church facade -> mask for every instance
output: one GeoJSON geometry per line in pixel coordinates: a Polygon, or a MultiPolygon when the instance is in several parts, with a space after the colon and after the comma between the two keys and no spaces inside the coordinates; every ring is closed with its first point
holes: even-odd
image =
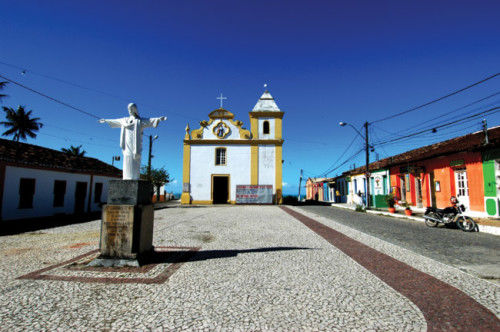
{"type": "Polygon", "coordinates": [[[192,130],[187,126],[183,146],[183,191],[181,197],[181,204],[233,204],[237,202],[236,196],[237,186],[253,186],[250,188],[272,188],[272,202],[279,205],[282,200],[282,120],[284,113],[280,110],[269,92],[265,91],[249,114],[250,120],[250,130],[244,129],[242,121],[235,120],[233,113],[221,107],[211,112],[208,120],[200,121],[200,129],[192,130]]]}

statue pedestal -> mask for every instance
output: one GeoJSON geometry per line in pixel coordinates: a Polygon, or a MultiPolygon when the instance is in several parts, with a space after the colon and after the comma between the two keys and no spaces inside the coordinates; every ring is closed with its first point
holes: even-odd
{"type": "Polygon", "coordinates": [[[100,255],[88,265],[93,266],[140,266],[140,262],[153,252],[152,242],[153,234],[154,208],[151,203],[152,189],[152,185],[149,181],[137,180],[113,180],[109,182],[108,199],[108,204],[103,205],[100,244],[100,255]]]}

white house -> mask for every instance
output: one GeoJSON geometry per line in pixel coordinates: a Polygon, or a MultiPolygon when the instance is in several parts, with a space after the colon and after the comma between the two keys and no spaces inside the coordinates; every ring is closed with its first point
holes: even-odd
{"type": "Polygon", "coordinates": [[[279,109],[270,93],[265,91],[249,114],[250,120],[250,130],[244,129],[242,121],[235,120],[233,113],[220,107],[209,114],[209,121],[204,120],[200,122],[200,128],[192,131],[187,125],[184,142],[183,177],[183,192],[181,198],[181,204],[197,204],[236,203],[236,190],[238,185],[246,186],[250,189],[261,188],[272,189],[273,203],[281,203],[282,189],[282,120],[284,113],[279,109]]]}
{"type": "Polygon", "coordinates": [[[0,139],[0,220],[8,220],[51,216],[61,214],[79,214],[100,211],[102,203],[106,203],[109,180],[121,178],[121,170],[94,158],[70,156],[60,151],[50,149],[43,147],[4,139],[0,139]]]}

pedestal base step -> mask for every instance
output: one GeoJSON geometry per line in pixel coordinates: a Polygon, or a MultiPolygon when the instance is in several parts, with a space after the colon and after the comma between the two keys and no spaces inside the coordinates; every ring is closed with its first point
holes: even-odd
{"type": "Polygon", "coordinates": [[[88,262],[87,266],[92,267],[139,267],[141,266],[138,260],[136,259],[131,259],[109,258],[99,258],[99,257],[92,260],[89,264],[88,262]]]}

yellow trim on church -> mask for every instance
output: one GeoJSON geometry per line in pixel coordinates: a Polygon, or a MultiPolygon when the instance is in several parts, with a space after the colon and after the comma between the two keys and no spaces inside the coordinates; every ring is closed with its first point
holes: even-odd
{"type": "Polygon", "coordinates": [[[250,184],[253,185],[257,185],[258,183],[258,175],[259,155],[259,146],[257,145],[252,145],[251,148],[251,155],[250,176],[250,184]]]}
{"type": "Polygon", "coordinates": [[[252,139],[254,139],[254,140],[259,138],[258,131],[258,118],[254,117],[253,118],[251,114],[250,116],[251,127],[252,139]]]}
{"type": "Polygon", "coordinates": [[[275,139],[280,140],[282,139],[282,119],[280,118],[276,118],[275,121],[275,139]]]}
{"type": "Polygon", "coordinates": [[[189,187],[190,187],[190,150],[191,148],[189,144],[184,143],[183,150],[183,191],[181,195],[181,204],[191,204],[190,188],[189,189],[189,192],[184,192],[184,184],[189,184],[189,187]]]}
{"type": "Polygon", "coordinates": [[[275,177],[276,199],[276,204],[282,204],[282,146],[275,146],[275,177]]]}
{"type": "Polygon", "coordinates": [[[227,139],[210,139],[196,140],[190,139],[192,140],[184,140],[184,144],[197,145],[250,145],[254,146],[261,145],[282,145],[284,140],[278,140],[274,139],[272,140],[268,139],[268,140],[264,139],[258,140],[249,140],[227,139]]]}
{"type": "MultiPolygon", "coordinates": [[[[234,115],[230,112],[221,108],[213,111],[209,115],[209,121],[204,120],[200,122],[200,128],[189,132],[189,127],[186,128],[186,134],[184,139],[183,174],[183,186],[188,183],[190,188],[191,145],[222,145],[226,146],[235,145],[250,145],[250,185],[259,185],[259,147],[263,145],[275,145],[275,204],[282,204],[282,146],[284,141],[282,138],[282,119],[285,112],[257,111],[249,112],[250,124],[250,130],[243,128],[243,122],[238,120],[234,120],[234,115]],[[209,126],[217,120],[226,120],[238,128],[240,139],[203,139],[203,133],[205,128],[209,126]],[[274,139],[259,139],[259,118],[273,118],[275,131],[274,139]]],[[[212,200],[193,200],[189,192],[183,192],[181,196],[181,204],[190,204],[209,205],[213,204],[213,194],[211,191],[211,196],[212,200]]],[[[228,203],[232,205],[237,203],[229,198],[228,203]]],[[[194,167],[199,167],[202,165],[194,165],[194,167]]],[[[230,186],[230,180],[227,184],[230,186]]],[[[228,191],[230,196],[230,187],[228,191]]]]}

